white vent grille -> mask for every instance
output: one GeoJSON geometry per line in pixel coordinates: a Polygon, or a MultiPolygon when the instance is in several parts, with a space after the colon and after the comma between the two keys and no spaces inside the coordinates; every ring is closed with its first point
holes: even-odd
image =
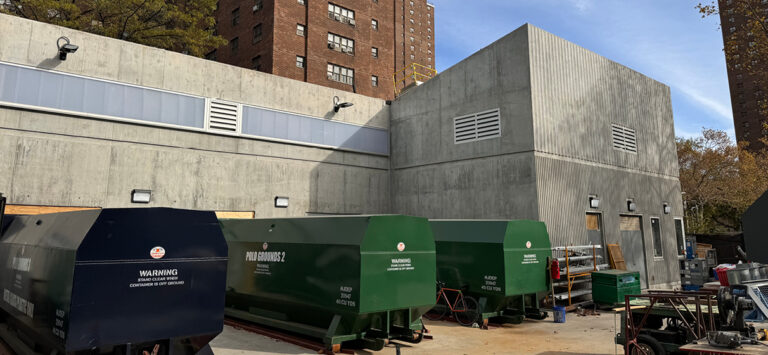
{"type": "Polygon", "coordinates": [[[612,144],[614,149],[637,154],[637,143],[635,130],[616,124],[612,124],[611,128],[612,132],[612,144]]]}
{"type": "Polygon", "coordinates": [[[500,109],[491,110],[454,118],[454,143],[456,144],[469,142],[500,137],[501,133],[500,116],[500,109]]]}
{"type": "Polygon", "coordinates": [[[241,104],[214,99],[208,99],[206,107],[206,128],[210,131],[230,133],[236,134],[241,132],[241,124],[242,108],[241,104]]]}

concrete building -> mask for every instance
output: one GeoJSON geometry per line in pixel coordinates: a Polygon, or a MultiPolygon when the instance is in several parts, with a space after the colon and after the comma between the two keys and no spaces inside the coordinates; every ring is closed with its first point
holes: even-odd
{"type": "Polygon", "coordinates": [[[157,206],[214,210],[223,213],[263,217],[325,214],[402,213],[438,218],[526,218],[546,221],[554,245],[617,242],[623,246],[628,265],[641,271],[649,285],[678,284],[676,230],[682,231],[682,206],[678,179],[669,89],[662,84],[539,29],[526,25],[388,104],[384,100],[5,15],[0,15],[0,33],[15,33],[0,37],[0,188],[16,210],[96,207],[157,206]],[[65,61],[58,60],[55,42],[62,35],[81,47],[65,61]],[[132,203],[132,192],[138,188],[152,191],[149,204],[132,203]],[[335,112],[332,105],[336,96],[355,105],[335,112]],[[276,197],[288,197],[287,209],[275,204],[276,197]]]}
{"type": "MultiPolygon", "coordinates": [[[[748,142],[750,150],[758,150],[765,147],[761,140],[768,132],[762,125],[768,121],[768,116],[765,111],[761,111],[761,105],[768,105],[768,82],[764,82],[768,77],[768,63],[762,58],[751,56],[751,49],[759,42],[765,42],[764,34],[760,39],[752,35],[748,27],[748,21],[739,9],[744,6],[744,1],[719,0],[719,10],[723,39],[726,44],[726,57],[736,139],[740,142],[748,142]],[[737,47],[728,47],[730,41],[738,44],[737,47]],[[741,63],[752,63],[748,67],[741,63]],[[764,73],[759,75],[755,73],[764,73]]],[[[768,14],[768,2],[760,0],[749,0],[750,6],[756,7],[755,16],[768,14]]],[[[762,47],[768,43],[760,43],[762,47]]]]}
{"type": "Polygon", "coordinates": [[[263,216],[288,216],[316,214],[371,213],[389,211],[388,106],[381,100],[206,60],[7,15],[0,15],[0,68],[0,189],[14,205],[97,207],[145,206],[130,203],[133,189],[151,189],[151,201],[148,205],[247,213],[263,216]],[[56,40],[64,35],[81,48],[64,62],[57,59],[56,40]],[[356,104],[333,113],[333,96],[356,104]],[[274,199],[278,196],[290,198],[288,208],[275,208],[274,199]]]}
{"type": "MultiPolygon", "coordinates": [[[[423,0],[353,0],[321,1],[299,0],[295,1],[255,0],[221,0],[216,11],[217,33],[228,40],[229,44],[207,54],[209,59],[303,81],[379,98],[392,99],[394,95],[393,73],[417,63],[432,69],[434,65],[434,6],[423,0]]],[[[412,76],[402,76],[398,79],[406,79],[400,85],[408,85],[412,76]]]]}
{"type": "Polygon", "coordinates": [[[640,271],[643,283],[654,285],[671,285],[679,282],[678,254],[681,250],[683,208],[679,180],[669,88],[641,74],[530,25],[525,25],[398,98],[392,105],[391,132],[392,205],[395,212],[438,218],[525,218],[546,222],[553,246],[619,243],[623,249],[628,268],[640,271]],[[600,200],[596,207],[591,207],[591,200],[600,200]]]}

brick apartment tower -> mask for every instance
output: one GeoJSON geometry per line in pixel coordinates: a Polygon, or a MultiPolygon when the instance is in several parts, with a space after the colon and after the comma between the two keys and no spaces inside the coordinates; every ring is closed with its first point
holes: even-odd
{"type": "MultiPolygon", "coordinates": [[[[758,150],[765,147],[759,139],[768,135],[768,131],[763,128],[763,123],[768,120],[765,114],[761,113],[759,107],[761,101],[766,99],[767,83],[761,81],[751,73],[757,71],[768,72],[768,61],[760,60],[753,62],[752,72],[734,62],[731,58],[726,57],[728,64],[728,75],[736,139],[740,142],[744,141],[749,142],[749,150],[758,150]]],[[[755,45],[754,40],[747,32],[745,18],[735,10],[740,0],[719,0],[719,9],[724,44],[733,36],[740,42],[737,50],[740,58],[748,58],[750,48],[755,45]]],[[[768,16],[768,1],[762,0],[748,0],[760,9],[764,14],[768,16]]]]}
{"type": "Polygon", "coordinates": [[[434,69],[434,6],[422,0],[221,0],[216,11],[217,33],[229,41],[227,45],[209,53],[206,58],[294,79],[384,99],[392,99],[394,95],[393,73],[415,63],[434,69]]]}

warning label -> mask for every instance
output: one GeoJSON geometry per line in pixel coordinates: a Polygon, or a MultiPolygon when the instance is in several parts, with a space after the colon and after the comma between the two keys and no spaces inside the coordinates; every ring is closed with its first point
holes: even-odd
{"type": "Polygon", "coordinates": [[[540,262],[539,261],[536,254],[524,254],[522,264],[537,264],[540,262]]]}
{"type": "Polygon", "coordinates": [[[13,308],[26,315],[32,319],[34,315],[34,304],[23,298],[15,294],[7,289],[4,289],[3,296],[3,301],[8,304],[13,308]]]}
{"type": "Polygon", "coordinates": [[[271,275],[270,266],[270,264],[259,263],[256,265],[256,269],[254,272],[255,274],[266,275],[271,275]]]}
{"type": "Polygon", "coordinates": [[[411,258],[393,258],[390,265],[387,269],[387,271],[409,271],[415,269],[411,263],[411,258]]]}
{"type": "Polygon", "coordinates": [[[129,284],[129,288],[152,287],[180,286],[185,284],[185,281],[179,279],[179,274],[178,269],[155,269],[153,270],[139,270],[139,276],[134,283],[129,284]]]}

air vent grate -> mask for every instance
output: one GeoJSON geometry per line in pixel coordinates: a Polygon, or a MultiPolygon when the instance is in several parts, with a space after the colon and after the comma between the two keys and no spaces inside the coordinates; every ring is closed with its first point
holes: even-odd
{"type": "Polygon", "coordinates": [[[637,153],[637,143],[635,130],[616,124],[611,125],[612,136],[612,140],[613,148],[619,150],[632,153],[637,153]]]}
{"type": "Polygon", "coordinates": [[[454,143],[456,144],[500,137],[501,133],[500,116],[500,109],[491,110],[454,118],[454,143]]]}
{"type": "Polygon", "coordinates": [[[232,133],[240,133],[241,130],[240,125],[242,113],[242,106],[237,103],[230,102],[214,99],[209,99],[207,103],[206,118],[206,128],[210,131],[232,133]]]}

